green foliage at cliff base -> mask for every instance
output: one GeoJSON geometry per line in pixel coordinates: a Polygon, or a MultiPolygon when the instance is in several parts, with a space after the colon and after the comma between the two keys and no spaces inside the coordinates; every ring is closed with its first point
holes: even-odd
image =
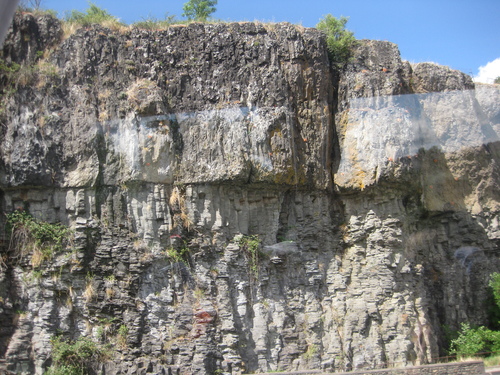
{"type": "MultiPolygon", "coordinates": [[[[473,327],[468,323],[462,323],[457,337],[450,342],[450,354],[454,354],[459,358],[470,357],[479,355],[487,357],[500,353],[500,331],[491,329],[484,326],[477,327],[473,327]]],[[[500,273],[493,273],[489,282],[494,302],[494,306],[489,307],[490,319],[498,317],[498,311],[500,307],[500,273]]],[[[500,322],[492,322],[492,327],[498,327],[500,322]]]]}
{"type": "Polygon", "coordinates": [[[459,336],[455,339],[451,341],[450,350],[450,354],[455,354],[459,357],[468,357],[480,354],[488,355],[496,352],[500,352],[500,331],[494,331],[482,326],[475,328],[471,327],[469,323],[462,323],[461,328],[459,332],[459,336]]]}

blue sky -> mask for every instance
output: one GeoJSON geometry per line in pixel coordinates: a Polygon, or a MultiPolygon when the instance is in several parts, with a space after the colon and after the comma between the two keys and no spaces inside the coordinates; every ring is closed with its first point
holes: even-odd
{"type": "MultiPolygon", "coordinates": [[[[214,17],[227,21],[265,21],[298,23],[313,28],[323,15],[330,13],[336,16],[349,16],[347,28],[354,32],[356,38],[386,40],[398,44],[403,59],[413,62],[431,61],[457,69],[474,76],[478,75],[479,68],[497,59],[497,61],[484,69],[487,76],[500,76],[500,0],[328,0],[219,0],[214,17]]],[[[188,0],[150,0],[134,1],[112,0],[94,0],[95,4],[129,24],[151,16],[162,19],[166,12],[181,18],[183,4],[188,0]]],[[[42,7],[57,10],[61,17],[65,11],[73,9],[83,11],[88,8],[88,2],[84,0],[42,0],[42,7]]]]}

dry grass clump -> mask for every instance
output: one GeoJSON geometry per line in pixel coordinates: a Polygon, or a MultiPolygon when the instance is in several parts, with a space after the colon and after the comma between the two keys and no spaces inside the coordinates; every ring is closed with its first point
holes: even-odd
{"type": "Polygon", "coordinates": [[[178,187],[174,187],[171,194],[169,201],[170,206],[173,211],[177,213],[174,215],[179,217],[183,227],[189,231],[192,229],[193,224],[188,214],[185,202],[185,198],[181,193],[178,187]]]}
{"type": "Polygon", "coordinates": [[[93,300],[96,296],[96,291],[94,287],[94,276],[90,274],[88,274],[86,280],[86,286],[83,295],[84,298],[87,303],[93,300]]]}

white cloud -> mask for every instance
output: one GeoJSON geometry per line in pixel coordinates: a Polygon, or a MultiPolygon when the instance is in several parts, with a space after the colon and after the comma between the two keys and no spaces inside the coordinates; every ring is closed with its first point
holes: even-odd
{"type": "Polygon", "coordinates": [[[494,82],[495,78],[500,77],[500,57],[483,66],[479,67],[479,74],[474,77],[474,81],[477,82],[488,83],[492,84],[494,82]]]}

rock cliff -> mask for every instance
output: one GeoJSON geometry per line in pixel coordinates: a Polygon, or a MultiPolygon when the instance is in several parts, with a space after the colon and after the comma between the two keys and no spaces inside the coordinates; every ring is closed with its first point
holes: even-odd
{"type": "Polygon", "coordinates": [[[457,328],[461,321],[487,324],[488,275],[498,270],[500,125],[499,88],[493,85],[475,85],[467,75],[430,63],[411,64],[401,60],[396,44],[387,42],[360,40],[351,61],[341,70],[330,64],[324,37],[317,30],[286,24],[265,25],[256,23],[193,24],[156,31],[135,30],[113,31],[97,26],[84,28],[63,40],[61,26],[55,18],[18,14],[3,49],[0,170],[0,205],[3,225],[6,214],[21,209],[48,223],[60,222],[72,229],[69,247],[35,262],[33,250],[21,251],[4,239],[0,291],[0,355],[4,371],[40,374],[52,364],[50,339],[57,334],[73,341],[82,336],[114,344],[112,357],[94,368],[107,374],[235,374],[258,371],[312,369],[331,371],[431,363],[445,351],[445,327],[457,328]]]}

